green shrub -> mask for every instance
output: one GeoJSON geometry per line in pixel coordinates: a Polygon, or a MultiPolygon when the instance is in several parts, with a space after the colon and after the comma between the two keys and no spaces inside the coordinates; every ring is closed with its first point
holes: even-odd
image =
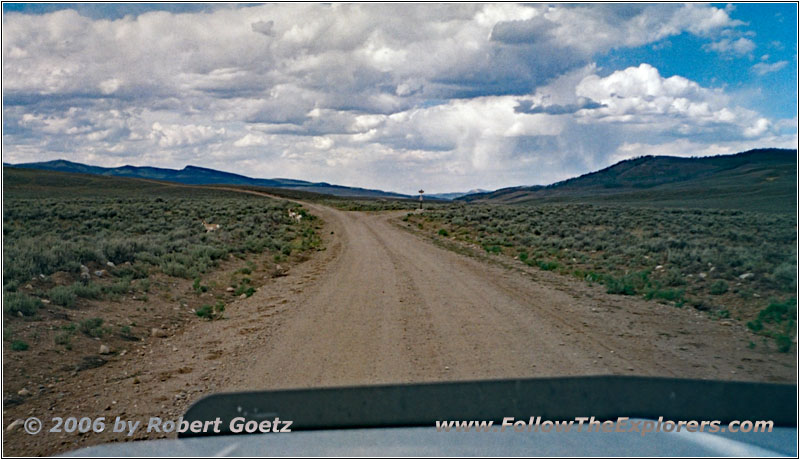
{"type": "Polygon", "coordinates": [[[674,287],[679,286],[686,285],[686,281],[679,270],[674,268],[667,271],[665,278],[664,276],[664,281],[667,286],[674,287]]]}
{"type": "Polygon", "coordinates": [[[64,331],[59,333],[54,337],[54,341],[57,345],[61,345],[66,347],[67,349],[71,349],[71,340],[74,332],[70,331],[64,331]]]}
{"type": "Polygon", "coordinates": [[[606,283],[607,293],[611,294],[632,295],[636,295],[636,290],[633,284],[623,278],[618,279],[610,276],[606,278],[606,283]]]}
{"type": "Polygon", "coordinates": [[[771,302],[766,308],[759,312],[758,317],[754,320],[747,323],[747,327],[752,331],[763,336],[770,337],[775,341],[777,347],[780,352],[788,352],[791,348],[793,335],[796,333],[796,317],[797,304],[795,298],[790,298],[782,302],[776,301],[771,302]]]}
{"type": "Polygon", "coordinates": [[[683,298],[684,292],[683,290],[673,289],[651,289],[646,293],[645,297],[648,299],[653,299],[653,298],[666,300],[669,301],[677,301],[683,298]]]}
{"type": "Polygon", "coordinates": [[[131,278],[124,278],[109,285],[103,287],[104,292],[112,296],[112,297],[119,296],[125,294],[129,292],[131,288],[131,278]]]}
{"type": "Polygon", "coordinates": [[[73,292],[74,292],[77,297],[90,299],[101,299],[103,292],[102,286],[98,284],[94,283],[89,283],[85,285],[81,283],[76,283],[71,286],[73,292]]]}
{"type": "Polygon", "coordinates": [[[11,279],[13,280],[10,280],[4,284],[3,288],[5,292],[16,292],[20,285],[19,281],[15,280],[11,279]]]}
{"type": "Polygon", "coordinates": [[[560,265],[556,262],[552,261],[539,261],[538,264],[539,268],[546,271],[549,271],[557,269],[560,265]]]}
{"type": "Polygon", "coordinates": [[[790,335],[785,333],[774,334],[773,339],[774,339],[779,352],[785,353],[790,351],[792,343],[792,339],[790,335]]]}
{"type": "Polygon", "coordinates": [[[501,252],[501,247],[497,245],[486,245],[486,243],[483,247],[486,252],[494,254],[500,254],[501,252]]]}
{"type": "Polygon", "coordinates": [[[104,320],[101,318],[90,318],[80,322],[78,326],[78,330],[87,335],[93,337],[102,337],[108,331],[102,327],[104,320]]]}
{"type": "Polygon", "coordinates": [[[38,309],[42,307],[42,303],[40,299],[18,292],[13,292],[4,294],[4,303],[3,307],[6,314],[17,315],[20,313],[25,316],[33,316],[37,313],[38,309]]]}
{"type": "Polygon", "coordinates": [[[148,279],[140,279],[138,282],[138,289],[144,292],[149,292],[151,285],[151,281],[148,279]]]}
{"type": "Polygon", "coordinates": [[[730,318],[730,311],[726,309],[720,309],[722,310],[718,310],[713,314],[719,319],[725,319],[730,318]]]}
{"type": "Polygon", "coordinates": [[[204,305],[197,309],[195,312],[197,316],[208,319],[212,319],[213,315],[213,306],[209,304],[204,304],[204,305]]]}
{"type": "Polygon", "coordinates": [[[145,266],[139,262],[129,265],[125,265],[119,266],[113,270],[112,274],[116,277],[130,278],[135,279],[146,279],[148,276],[148,272],[145,266]]]}
{"type": "Polygon", "coordinates": [[[789,298],[783,302],[773,301],[763,310],[758,315],[758,319],[766,323],[777,323],[779,324],[789,320],[796,320],[796,300],[793,298],[789,298]]]}
{"type": "Polygon", "coordinates": [[[710,288],[710,293],[713,295],[720,295],[726,293],[728,290],[728,283],[723,280],[717,280],[710,288]]]}
{"type": "Polygon", "coordinates": [[[242,282],[237,288],[233,295],[239,296],[244,294],[248,297],[252,296],[256,292],[254,287],[249,285],[250,280],[246,278],[242,280],[242,282]]]}
{"type": "Polygon", "coordinates": [[[189,269],[184,265],[180,263],[176,262],[168,262],[161,265],[161,270],[165,275],[173,276],[183,278],[189,278],[190,274],[189,269]]]}
{"type": "Polygon", "coordinates": [[[218,319],[222,318],[225,308],[225,304],[221,301],[219,301],[213,306],[209,304],[205,304],[198,309],[195,312],[198,317],[204,318],[209,320],[218,319]]]}
{"type": "Polygon", "coordinates": [[[611,276],[606,277],[606,281],[607,293],[613,294],[634,295],[638,292],[646,291],[651,285],[649,278],[649,271],[648,270],[626,274],[620,278],[616,278],[611,276]]]}
{"type": "Polygon", "coordinates": [[[68,308],[72,308],[76,305],[77,296],[71,286],[57,286],[50,289],[47,294],[48,298],[54,303],[68,308]]]}
{"type": "Polygon", "coordinates": [[[438,231],[438,235],[445,237],[449,236],[449,234],[447,230],[442,228],[438,231]]]}
{"type": "Polygon", "coordinates": [[[113,239],[104,242],[102,245],[102,251],[105,257],[116,264],[120,264],[127,261],[131,263],[134,259],[137,251],[137,246],[136,242],[130,239],[113,239]]]}
{"type": "Polygon", "coordinates": [[[202,285],[201,282],[200,278],[195,278],[193,284],[193,290],[198,294],[204,293],[208,291],[208,286],[202,285]]]}
{"type": "Polygon", "coordinates": [[[786,290],[794,290],[796,286],[796,278],[797,276],[796,265],[790,262],[789,262],[778,265],[773,271],[773,276],[782,288],[786,290]]]}
{"type": "Polygon", "coordinates": [[[592,282],[596,282],[601,280],[602,277],[603,276],[595,272],[587,272],[583,278],[587,281],[592,282]]]}
{"type": "Polygon", "coordinates": [[[25,351],[29,349],[29,345],[25,342],[20,340],[14,340],[11,344],[11,349],[14,351],[25,351]]]}

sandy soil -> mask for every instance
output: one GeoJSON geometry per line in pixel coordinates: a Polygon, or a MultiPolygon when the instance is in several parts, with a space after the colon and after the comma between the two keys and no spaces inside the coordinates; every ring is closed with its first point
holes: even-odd
{"type": "MultiPolygon", "coordinates": [[[[227,308],[225,321],[192,321],[167,338],[152,337],[132,345],[125,356],[114,356],[106,366],[81,372],[80,378],[54,391],[39,392],[4,412],[4,424],[34,415],[50,426],[49,417],[84,416],[146,420],[151,416],[176,419],[192,403],[207,394],[221,391],[515,377],[614,374],[670,376],[715,379],[795,382],[795,353],[781,354],[746,347],[758,339],[736,322],[715,320],[689,308],[682,309],[641,299],[606,294],[603,288],[517,263],[450,251],[405,227],[397,213],[346,212],[308,203],[304,205],[326,222],[323,232],[326,247],[283,277],[272,279],[250,298],[238,300],[227,308]]],[[[29,435],[19,429],[4,432],[4,455],[52,454],[99,443],[130,440],[120,434],[108,433],[29,435]]]]}

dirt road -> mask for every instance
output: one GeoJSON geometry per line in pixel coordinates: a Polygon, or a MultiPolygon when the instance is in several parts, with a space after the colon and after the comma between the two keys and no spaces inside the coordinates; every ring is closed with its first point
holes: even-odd
{"type": "MultiPolygon", "coordinates": [[[[290,270],[287,276],[271,279],[252,296],[229,303],[224,320],[204,321],[194,317],[170,337],[150,337],[114,354],[105,366],[84,371],[53,388],[47,388],[4,413],[5,423],[35,415],[47,421],[49,417],[83,416],[147,420],[152,416],[176,420],[190,405],[207,394],[226,391],[384,383],[545,376],[616,374],[668,376],[714,379],[795,382],[795,353],[776,353],[761,345],[749,349],[750,341],[761,341],[737,322],[715,320],[691,308],[680,308],[632,297],[605,294],[605,288],[505,259],[497,263],[443,249],[424,236],[404,228],[398,214],[347,212],[309,203],[304,205],[326,222],[323,233],[326,248],[290,270]]],[[[18,430],[4,437],[4,455],[49,455],[101,443],[174,436],[141,433],[132,438],[109,432],[76,435],[44,433],[31,437],[18,430]]]]}
{"type": "Polygon", "coordinates": [[[511,270],[434,246],[429,240],[399,228],[397,214],[370,214],[340,211],[316,205],[306,205],[330,224],[331,244],[323,259],[309,265],[300,277],[304,281],[263,353],[253,357],[238,387],[244,389],[535,376],[606,374],[631,374],[707,378],[784,381],[794,380],[793,357],[752,351],[745,347],[753,337],[738,325],[711,320],[699,312],[626,297],[605,294],[601,288],[534,269],[511,270]]]}

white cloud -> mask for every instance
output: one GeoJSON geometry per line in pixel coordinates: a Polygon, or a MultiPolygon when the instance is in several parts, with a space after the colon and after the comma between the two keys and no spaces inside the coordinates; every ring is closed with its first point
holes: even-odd
{"type": "Polygon", "coordinates": [[[561,48],[566,47],[589,55],[622,46],[635,47],[685,32],[706,36],[723,29],[743,25],[740,21],[732,20],[725,10],[696,4],[676,5],[646,5],[636,4],[616,5],[577,5],[543,8],[529,18],[498,23],[493,29],[494,39],[516,43],[538,42],[561,48]]]}
{"type": "Polygon", "coordinates": [[[742,37],[736,40],[733,40],[726,38],[708,45],[706,49],[723,54],[738,56],[748,56],[755,50],[756,46],[754,42],[747,38],[742,37]]]}
{"type": "Polygon", "coordinates": [[[744,130],[744,135],[747,137],[755,137],[760,136],[766,133],[770,126],[770,122],[765,118],[759,118],[753,125],[749,127],[744,130]]]}
{"type": "Polygon", "coordinates": [[[100,89],[103,94],[108,95],[112,94],[119,89],[122,84],[121,80],[114,78],[110,78],[112,79],[105,80],[100,83],[99,86],[100,89]]]}
{"type": "Polygon", "coordinates": [[[589,98],[603,106],[590,111],[578,112],[584,123],[597,121],[601,122],[624,123],[656,133],[674,132],[684,136],[691,135],[722,138],[735,138],[742,133],[748,138],[765,134],[769,127],[768,121],[756,112],[733,104],[732,99],[721,90],[702,87],[697,83],[680,76],[662,77],[657,69],[647,64],[616,71],[606,77],[591,75],[584,78],[575,88],[576,96],[589,98]]]}
{"type": "Polygon", "coordinates": [[[268,140],[266,136],[252,133],[249,133],[244,136],[233,143],[234,146],[239,147],[244,147],[263,146],[268,145],[268,140]]]}
{"type": "Polygon", "coordinates": [[[771,73],[776,72],[784,68],[788,63],[788,61],[777,61],[779,62],[769,63],[761,62],[757,63],[752,66],[752,70],[757,74],[762,76],[771,73]]]}
{"type": "Polygon", "coordinates": [[[217,139],[225,134],[225,128],[220,128],[216,129],[209,126],[194,125],[190,124],[186,125],[173,124],[167,125],[163,125],[156,121],[152,126],[152,130],[149,136],[152,140],[156,141],[160,147],[173,147],[200,144],[217,139]]]}
{"type": "Polygon", "coordinates": [[[320,150],[328,150],[334,145],[334,141],[330,137],[322,136],[317,136],[313,138],[313,143],[314,147],[320,150]]]}

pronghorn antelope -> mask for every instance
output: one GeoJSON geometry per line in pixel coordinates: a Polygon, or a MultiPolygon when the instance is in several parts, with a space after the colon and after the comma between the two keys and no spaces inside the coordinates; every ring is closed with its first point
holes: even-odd
{"type": "Polygon", "coordinates": [[[206,223],[203,219],[202,223],[205,228],[207,233],[210,232],[212,232],[220,228],[220,225],[218,224],[210,224],[206,223]]]}
{"type": "Polygon", "coordinates": [[[299,222],[302,218],[302,215],[298,213],[297,213],[290,209],[288,212],[289,217],[299,222]]]}

